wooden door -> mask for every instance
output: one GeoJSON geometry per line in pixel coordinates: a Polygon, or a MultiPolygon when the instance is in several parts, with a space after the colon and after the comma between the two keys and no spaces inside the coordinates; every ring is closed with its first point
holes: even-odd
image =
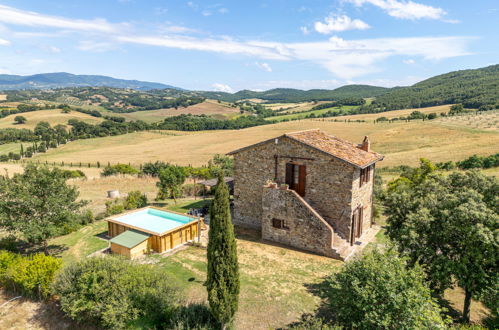
{"type": "Polygon", "coordinates": [[[352,217],[351,223],[350,240],[350,245],[353,245],[356,239],[360,237],[362,235],[363,219],[363,207],[359,207],[353,212],[352,217]]]}
{"type": "Polygon", "coordinates": [[[296,189],[295,189],[297,193],[301,196],[305,196],[306,175],[306,166],[304,165],[299,165],[298,168],[298,181],[296,189]]]}
{"type": "Polygon", "coordinates": [[[285,183],[289,185],[289,188],[294,190],[301,196],[305,196],[306,184],[306,165],[301,165],[290,163],[286,163],[286,170],[285,183]]]}

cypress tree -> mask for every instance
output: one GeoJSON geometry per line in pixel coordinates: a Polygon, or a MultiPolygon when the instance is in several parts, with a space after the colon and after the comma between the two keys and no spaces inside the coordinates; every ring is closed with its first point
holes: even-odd
{"type": "Polygon", "coordinates": [[[206,283],[210,308],[213,315],[220,323],[223,329],[232,323],[235,314],[238,308],[238,299],[240,288],[238,260],[237,259],[237,249],[233,225],[230,212],[229,190],[223,176],[223,171],[220,171],[214,199],[210,207],[210,223],[209,238],[207,256],[208,260],[207,279],[206,283]]]}

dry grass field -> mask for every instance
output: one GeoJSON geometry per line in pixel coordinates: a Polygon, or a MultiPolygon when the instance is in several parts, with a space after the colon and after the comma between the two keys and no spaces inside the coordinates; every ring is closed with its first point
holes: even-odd
{"type": "MultiPolygon", "coordinates": [[[[415,165],[419,162],[419,158],[424,157],[436,162],[452,160],[461,160],[474,154],[485,155],[496,153],[499,142],[499,131],[470,129],[465,127],[444,125],[437,121],[422,121],[383,123],[334,122],[329,119],[310,119],[249,128],[240,130],[189,132],[169,132],[165,135],[158,132],[142,132],[118,136],[75,141],[34,157],[35,160],[45,161],[86,162],[102,162],[139,164],[149,161],[162,160],[181,165],[191,164],[195,166],[203,165],[217,153],[223,154],[235,149],[289,132],[307,129],[318,128],[343,139],[359,143],[365,135],[369,135],[374,150],[385,155],[385,159],[379,166],[391,166],[403,164],[415,165]]],[[[365,118],[372,115],[347,116],[352,119],[365,118]]],[[[397,114],[402,115],[404,110],[397,114]]]]}
{"type": "MultiPolygon", "coordinates": [[[[401,110],[395,110],[387,112],[368,114],[362,114],[352,115],[337,117],[336,119],[364,120],[369,121],[373,121],[381,117],[385,117],[389,119],[393,118],[404,117],[409,115],[414,111],[419,111],[425,114],[434,113],[440,114],[441,113],[449,113],[451,105],[441,105],[443,106],[438,106],[422,108],[405,109],[401,110]]],[[[333,118],[328,120],[335,120],[333,118]]]]}
{"type": "Polygon", "coordinates": [[[72,111],[66,114],[62,113],[60,109],[55,109],[51,110],[44,110],[29,112],[18,114],[13,114],[6,117],[0,119],[0,128],[23,128],[34,129],[37,123],[41,121],[49,122],[53,126],[60,124],[67,125],[68,120],[72,119],[76,119],[92,124],[100,123],[103,119],[94,117],[80,112],[72,111]],[[24,124],[14,124],[14,118],[19,115],[24,116],[28,121],[24,124]]]}
{"type": "Polygon", "coordinates": [[[162,120],[167,117],[181,115],[181,114],[208,115],[220,119],[228,119],[233,117],[239,115],[240,111],[239,109],[230,106],[224,102],[219,103],[214,100],[207,100],[201,103],[184,108],[174,109],[175,108],[144,111],[140,111],[129,113],[119,114],[115,114],[126,118],[130,120],[142,120],[149,123],[157,122],[162,120]]]}
{"type": "Polygon", "coordinates": [[[7,100],[7,95],[5,94],[0,94],[0,101],[4,101],[7,100]]]}
{"type": "Polygon", "coordinates": [[[458,116],[440,118],[435,120],[444,125],[460,127],[465,127],[473,129],[485,130],[490,131],[497,131],[499,128],[499,111],[497,110],[484,112],[477,114],[472,113],[464,115],[458,116]]]}
{"type": "Polygon", "coordinates": [[[285,111],[292,112],[298,112],[307,111],[311,109],[313,107],[319,104],[326,103],[322,101],[317,103],[311,102],[289,103],[272,103],[264,104],[265,107],[270,109],[272,110],[287,109],[289,109],[285,111]]]}

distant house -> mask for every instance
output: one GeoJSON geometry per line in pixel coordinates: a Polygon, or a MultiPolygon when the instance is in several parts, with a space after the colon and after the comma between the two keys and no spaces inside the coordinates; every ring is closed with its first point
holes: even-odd
{"type": "MultiPolygon", "coordinates": [[[[200,182],[198,183],[202,185],[203,185],[207,191],[209,191],[218,184],[218,178],[215,178],[207,180],[200,182]]],[[[225,182],[228,186],[230,193],[233,194],[233,185],[234,179],[231,177],[224,177],[224,180],[225,182]]]]}
{"type": "Polygon", "coordinates": [[[375,164],[383,159],[383,156],[370,150],[370,143],[367,136],[359,146],[317,130],[309,130],[286,134],[230,152],[234,157],[234,222],[239,225],[261,229],[263,239],[281,243],[334,258],[345,260],[354,253],[358,246],[364,247],[374,236],[372,209],[373,181],[375,164]]]}

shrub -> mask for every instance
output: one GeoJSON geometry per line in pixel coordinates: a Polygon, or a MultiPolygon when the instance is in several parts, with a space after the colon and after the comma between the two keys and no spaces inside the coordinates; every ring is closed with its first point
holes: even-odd
{"type": "Polygon", "coordinates": [[[106,210],[106,216],[109,216],[115,214],[122,213],[124,210],[125,209],[123,204],[118,201],[120,200],[113,200],[111,201],[107,201],[105,202],[106,210]]]}
{"type": "Polygon", "coordinates": [[[348,328],[375,329],[379,328],[392,329],[445,328],[446,322],[441,317],[439,308],[435,300],[431,297],[430,290],[424,282],[424,274],[422,268],[417,265],[413,268],[407,268],[406,261],[398,256],[395,251],[389,250],[384,253],[374,250],[355,260],[346,264],[342,271],[330,277],[326,282],[328,286],[327,292],[328,302],[338,324],[348,328]]]}
{"type": "Polygon", "coordinates": [[[73,178],[86,178],[86,176],[84,172],[80,170],[63,170],[63,173],[64,177],[68,179],[73,178]]]}
{"type": "Polygon", "coordinates": [[[182,186],[182,191],[183,191],[182,195],[187,196],[198,196],[203,194],[206,193],[206,190],[204,185],[200,184],[186,184],[182,186]]]}
{"type": "Polygon", "coordinates": [[[127,197],[124,202],[124,208],[128,210],[140,208],[147,206],[148,202],[147,196],[138,190],[136,191],[129,192],[127,197]]]}
{"type": "Polygon", "coordinates": [[[170,166],[169,164],[161,161],[157,161],[153,163],[151,162],[145,163],[142,168],[142,173],[155,177],[158,177],[161,170],[166,168],[170,166]]]}
{"type": "Polygon", "coordinates": [[[87,210],[85,211],[79,215],[79,223],[83,225],[85,225],[93,223],[95,220],[93,213],[89,210],[87,210]]]}
{"type": "Polygon", "coordinates": [[[117,164],[112,166],[108,165],[104,169],[101,173],[102,176],[107,176],[119,174],[127,174],[132,175],[137,174],[140,172],[138,170],[130,165],[126,164],[117,164]]]}
{"type": "Polygon", "coordinates": [[[167,323],[178,303],[178,290],[170,284],[171,280],[155,265],[143,265],[133,264],[123,259],[115,257],[89,258],[66,266],[58,275],[53,286],[55,293],[59,295],[62,310],[71,318],[79,322],[96,323],[103,327],[123,329],[133,321],[141,320],[145,323],[156,324],[167,323]]]}
{"type": "Polygon", "coordinates": [[[17,254],[4,251],[0,253],[0,278],[3,286],[10,289],[15,292],[40,299],[44,299],[48,298],[51,292],[51,285],[55,275],[61,266],[62,261],[51,256],[46,256],[43,254],[37,254],[27,257],[23,257],[17,254]]]}
{"type": "Polygon", "coordinates": [[[203,304],[188,304],[190,305],[180,307],[175,310],[170,319],[167,323],[162,326],[166,329],[179,330],[203,330],[220,329],[220,326],[216,320],[215,320],[207,306],[203,304]]]}

